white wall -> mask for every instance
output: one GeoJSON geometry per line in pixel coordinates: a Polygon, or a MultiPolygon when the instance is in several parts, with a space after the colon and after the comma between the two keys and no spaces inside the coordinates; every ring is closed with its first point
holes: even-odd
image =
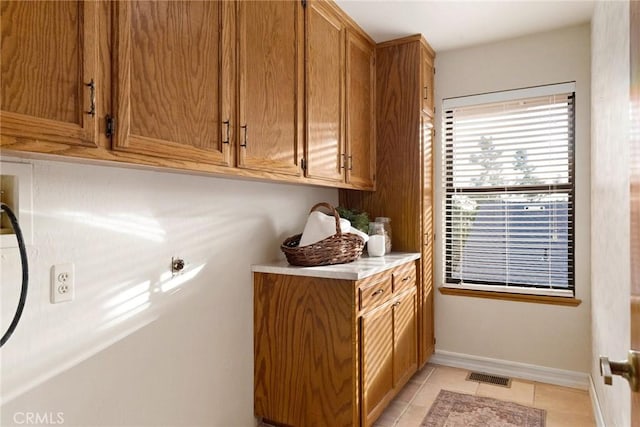
{"type": "Polygon", "coordinates": [[[593,347],[591,372],[605,421],[609,426],[631,426],[629,388],[625,380],[619,377],[615,378],[612,386],[605,386],[599,373],[599,356],[606,355],[615,360],[624,360],[630,345],[630,286],[629,152],[629,5],[627,1],[615,2],[597,2],[592,22],[592,106],[594,113],[592,123],[592,146],[591,211],[593,227],[591,233],[592,312],[593,347]]]}
{"type": "MultiPolygon", "coordinates": [[[[29,412],[52,418],[62,413],[65,426],[186,425],[229,426],[251,426],[256,423],[253,416],[252,279],[250,264],[280,258],[279,243],[302,229],[309,208],[318,201],[337,202],[337,190],[318,188],[45,161],[34,161],[34,245],[28,248],[31,278],[26,310],[16,333],[1,351],[0,384],[3,404],[0,425],[7,426],[25,421],[22,413],[29,412]],[[76,270],[76,294],[74,302],[56,305],[49,304],[49,270],[52,264],[74,262],[76,270]],[[182,256],[188,264],[185,273],[176,281],[167,276],[172,255],[182,256]]],[[[20,279],[17,249],[1,249],[2,326],[8,325],[16,303],[20,279]]]]}
{"type": "MultiPolygon", "coordinates": [[[[437,350],[504,360],[585,373],[590,371],[590,306],[589,237],[590,215],[589,203],[590,127],[590,29],[588,24],[469,48],[436,53],[436,93],[437,111],[436,124],[438,131],[441,121],[441,103],[444,98],[576,80],[576,271],[575,275],[576,297],[583,301],[579,307],[567,307],[442,295],[436,292],[435,319],[437,350]]],[[[442,165],[436,160],[436,199],[442,201],[442,165]]],[[[442,251],[436,251],[436,278],[443,282],[442,251]]],[[[442,216],[437,212],[436,224],[440,227],[436,235],[442,236],[442,216]]],[[[435,159],[441,159],[441,143],[436,145],[435,159]]]]}

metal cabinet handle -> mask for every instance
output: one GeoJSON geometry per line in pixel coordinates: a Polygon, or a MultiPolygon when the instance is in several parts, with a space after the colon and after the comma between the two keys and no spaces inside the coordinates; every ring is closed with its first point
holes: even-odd
{"type": "Polygon", "coordinates": [[[222,143],[225,144],[229,144],[230,142],[230,120],[226,120],[222,122],[224,123],[222,124],[226,125],[226,140],[223,140],[222,143]]]}
{"type": "Polygon", "coordinates": [[[403,282],[409,280],[409,277],[404,277],[402,280],[403,282]]]}
{"type": "Polygon", "coordinates": [[[372,293],[372,297],[375,296],[377,296],[383,293],[384,293],[384,289],[380,288],[382,289],[379,289],[372,293]]]}
{"type": "Polygon", "coordinates": [[[605,356],[600,356],[600,372],[606,385],[612,385],[612,376],[615,375],[621,376],[628,381],[632,391],[636,392],[640,391],[640,352],[630,350],[626,361],[611,361],[605,356]]]}
{"type": "Polygon", "coordinates": [[[248,127],[245,123],[245,125],[242,125],[241,128],[244,129],[244,141],[241,145],[240,143],[240,147],[242,147],[246,148],[247,146],[247,139],[248,127]]]}
{"type": "Polygon", "coordinates": [[[398,307],[401,303],[401,301],[399,301],[395,302],[392,306],[393,307],[398,307]]]}
{"type": "Polygon", "coordinates": [[[96,100],[95,89],[95,85],[94,78],[93,80],[92,78],[90,82],[85,84],[90,90],[90,109],[86,113],[91,116],[94,117],[96,113],[96,100]]]}
{"type": "Polygon", "coordinates": [[[425,86],[424,89],[425,93],[424,91],[424,100],[428,100],[428,86],[425,86]]]}

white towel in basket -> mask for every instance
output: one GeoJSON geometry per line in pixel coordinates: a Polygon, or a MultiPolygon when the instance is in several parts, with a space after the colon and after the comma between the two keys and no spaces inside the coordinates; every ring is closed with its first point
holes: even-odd
{"type": "MultiPolygon", "coordinates": [[[[298,246],[306,246],[317,242],[333,235],[336,234],[336,228],[335,217],[317,211],[313,211],[309,215],[298,246]]],[[[351,231],[351,226],[350,221],[340,217],[340,224],[342,233],[347,233],[351,231]]]]}

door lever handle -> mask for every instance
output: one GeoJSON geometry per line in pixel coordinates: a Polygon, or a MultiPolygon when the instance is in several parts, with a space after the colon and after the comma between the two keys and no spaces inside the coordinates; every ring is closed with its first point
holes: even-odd
{"type": "Polygon", "coordinates": [[[600,372],[606,385],[612,385],[612,377],[615,375],[621,376],[627,380],[632,391],[636,392],[640,391],[640,352],[630,350],[626,361],[610,361],[608,357],[604,356],[600,356],[600,372]]]}

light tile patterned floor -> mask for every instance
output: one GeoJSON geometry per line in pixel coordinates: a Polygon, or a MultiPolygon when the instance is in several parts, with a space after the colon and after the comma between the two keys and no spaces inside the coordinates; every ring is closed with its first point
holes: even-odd
{"type": "Polygon", "coordinates": [[[419,427],[439,392],[442,389],[481,396],[485,396],[545,409],[547,412],[546,427],[591,427],[595,425],[590,398],[587,391],[535,382],[514,379],[508,388],[465,380],[469,371],[462,369],[428,364],[412,378],[374,425],[376,427],[419,427]]]}
{"type": "MultiPolygon", "coordinates": [[[[523,380],[513,379],[509,388],[474,382],[465,380],[470,371],[444,366],[428,364],[421,371],[417,372],[375,423],[373,427],[419,427],[441,389],[481,396],[491,397],[547,410],[546,427],[596,427],[588,391],[523,380]]],[[[261,427],[269,427],[269,425],[262,423],[261,427]]]]}

